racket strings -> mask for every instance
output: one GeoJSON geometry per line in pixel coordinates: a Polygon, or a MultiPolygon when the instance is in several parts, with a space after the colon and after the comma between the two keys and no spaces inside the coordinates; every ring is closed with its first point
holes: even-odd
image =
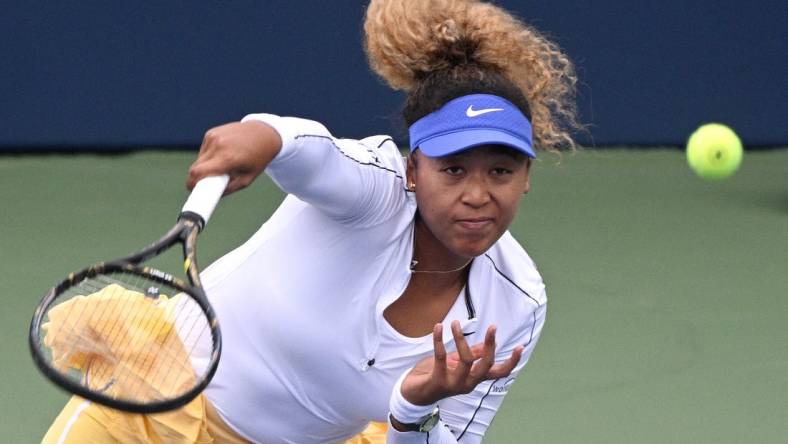
{"type": "MultiPolygon", "coordinates": [[[[162,381],[155,386],[170,387],[166,378],[170,375],[174,378],[183,373],[182,371],[191,368],[182,355],[178,355],[170,348],[163,347],[156,353],[146,353],[142,355],[143,361],[139,365],[144,371],[134,388],[133,392],[140,391],[152,384],[147,381],[162,381]],[[165,362],[162,358],[162,353],[169,365],[155,365],[158,361],[165,362]],[[181,368],[172,368],[177,364],[181,368]]],[[[149,332],[163,343],[167,343],[175,330],[173,324],[166,322],[159,322],[160,318],[153,313],[158,307],[150,303],[144,313],[140,310],[140,330],[149,332]],[[166,329],[165,337],[161,337],[166,329]]],[[[134,285],[138,291],[146,290],[149,282],[138,277],[134,285]]],[[[134,349],[135,341],[141,341],[145,340],[143,335],[133,335],[132,340],[132,349],[134,349]]],[[[179,310],[173,320],[180,318],[183,312],[179,310]]],[[[198,323],[193,321],[191,325],[192,330],[198,323]]],[[[134,362],[128,367],[135,367],[138,363],[134,362]]],[[[189,307],[192,311],[196,304],[189,307]]],[[[136,321],[131,323],[136,326],[136,321]]]]}
{"type": "Polygon", "coordinates": [[[50,307],[45,330],[39,347],[50,348],[51,366],[75,382],[95,391],[104,391],[109,397],[136,402],[149,402],[153,400],[173,398],[190,390],[202,379],[202,369],[192,363],[208,356],[198,356],[200,351],[212,351],[211,342],[205,335],[212,329],[203,310],[190,296],[181,293],[175,288],[136,274],[119,272],[108,275],[100,275],[86,279],[62,293],[50,307]],[[201,346],[208,340],[208,347],[201,346]],[[158,292],[156,297],[147,296],[158,292]]]}
{"type": "MultiPolygon", "coordinates": [[[[160,370],[163,366],[154,366],[156,359],[161,359],[163,355],[173,364],[183,363],[183,357],[172,356],[166,348],[156,348],[150,349],[150,345],[142,342],[146,340],[146,335],[141,333],[148,332],[153,338],[159,338],[164,344],[168,341],[173,329],[168,327],[168,323],[160,322],[160,316],[156,316],[156,307],[152,304],[148,304],[144,310],[134,307],[135,316],[130,319],[122,335],[120,334],[121,326],[119,322],[112,326],[116,329],[109,329],[108,336],[115,340],[109,345],[110,349],[119,349],[138,350],[141,346],[149,349],[135,360],[129,357],[122,356],[117,360],[120,364],[104,366],[105,372],[97,372],[99,382],[103,383],[109,379],[109,383],[122,377],[125,372],[126,391],[137,397],[142,397],[142,392],[153,387],[167,387],[166,382],[158,383],[159,377],[155,374],[151,374],[152,369],[156,368],[160,370]],[[161,339],[161,333],[166,328],[166,336],[161,339]],[[112,370],[113,375],[109,376],[105,374],[108,370],[112,370]],[[128,341],[127,347],[120,343],[124,340],[128,341]]],[[[141,289],[138,281],[135,285],[137,289],[141,289]]],[[[104,314],[98,314],[99,320],[104,314]]],[[[155,392],[146,396],[155,396],[155,392]]],[[[121,311],[128,311],[124,306],[121,311]]],[[[165,374],[173,374],[177,372],[171,372],[165,374]]],[[[125,301],[127,306],[130,301],[125,301]]]]}
{"type": "MultiPolygon", "coordinates": [[[[145,374],[147,378],[149,375],[152,380],[161,380],[164,387],[168,387],[168,383],[173,384],[177,381],[168,381],[168,377],[176,378],[182,372],[176,370],[181,370],[188,369],[193,371],[190,365],[187,367],[188,362],[185,362],[181,359],[177,359],[177,356],[172,356],[173,352],[164,349],[172,364],[182,364],[182,368],[178,369],[168,368],[164,366],[157,366],[154,375],[145,374]],[[163,376],[161,374],[162,370],[165,372],[163,376]]],[[[162,340],[166,343],[172,334],[177,328],[175,321],[182,317],[183,312],[181,308],[176,309],[177,314],[173,320],[172,324],[159,323],[158,329],[155,334],[157,337],[161,334],[163,329],[167,328],[166,337],[162,340]]],[[[182,338],[186,335],[190,334],[192,330],[200,324],[199,322],[191,322],[188,331],[181,332],[177,332],[179,343],[184,346],[182,338]]],[[[150,370],[151,367],[147,364],[152,364],[153,359],[157,359],[151,354],[147,354],[143,363],[143,368],[150,370]]],[[[196,304],[192,304],[188,309],[193,311],[196,304]]],[[[192,356],[191,349],[185,353],[190,357],[192,356]]],[[[186,318],[194,318],[193,313],[186,318]]],[[[201,309],[197,313],[202,314],[201,309]]],[[[191,300],[187,297],[185,300],[191,300]]],[[[149,319],[154,318],[151,315],[149,319]]]]}
{"type": "MultiPolygon", "coordinates": [[[[110,365],[103,365],[92,373],[98,384],[104,384],[108,388],[117,378],[117,373],[121,374],[125,371],[124,361],[111,351],[123,348],[121,343],[128,335],[123,333],[124,327],[122,323],[116,322],[104,333],[105,338],[110,338],[101,355],[103,361],[111,357],[110,365]],[[110,370],[115,374],[109,375],[110,370]]],[[[123,295],[122,289],[139,290],[142,279],[136,275],[124,276],[131,279],[124,281],[111,278],[106,275],[100,275],[92,280],[84,281],[78,286],[82,289],[90,291],[90,295],[103,291],[107,291],[111,285],[115,285],[112,290],[114,294],[110,294],[109,298],[117,298],[123,295]]],[[[103,304],[103,310],[92,317],[101,325],[112,315],[111,307],[121,312],[128,311],[121,305],[128,305],[129,297],[115,304],[103,304]]],[[[134,310],[135,316],[128,320],[126,329],[139,325],[144,331],[149,326],[141,325],[143,320],[151,318],[151,305],[145,310],[138,309],[134,310]]],[[[134,349],[136,340],[138,335],[132,335],[127,348],[134,349]]],[[[85,371],[85,385],[90,386],[91,371],[85,371]]],[[[98,345],[95,340],[90,340],[88,347],[98,345]]],[[[86,336],[80,336],[83,340],[86,336]]],[[[133,362],[129,365],[134,366],[133,362]]]]}
{"type": "MultiPolygon", "coordinates": [[[[96,384],[110,384],[116,377],[107,373],[112,369],[114,374],[122,370],[117,364],[119,360],[113,350],[117,350],[122,340],[121,326],[118,322],[100,332],[101,340],[96,340],[95,336],[91,330],[75,332],[73,326],[78,326],[89,324],[97,325],[99,329],[105,324],[112,312],[124,312],[123,301],[120,300],[113,304],[113,310],[110,310],[110,304],[103,304],[99,305],[100,310],[77,310],[80,316],[73,322],[60,322],[61,326],[72,326],[68,339],[74,342],[74,349],[92,352],[90,360],[85,368],[83,381],[89,387],[94,380],[96,384]],[[88,320],[84,317],[87,312],[88,320]]],[[[107,278],[102,278],[81,282],[77,288],[71,290],[70,293],[78,293],[80,298],[84,294],[98,294],[101,290],[107,297],[107,278]]],[[[129,325],[139,322],[136,316],[127,320],[129,325]]],[[[137,309],[136,314],[140,317],[145,316],[144,311],[137,309]]],[[[81,305],[71,302],[72,310],[81,305]]],[[[116,284],[118,281],[114,279],[109,281],[116,284]]],[[[109,294],[110,299],[118,296],[109,294]]],[[[63,344],[64,349],[68,344],[63,344]]]]}

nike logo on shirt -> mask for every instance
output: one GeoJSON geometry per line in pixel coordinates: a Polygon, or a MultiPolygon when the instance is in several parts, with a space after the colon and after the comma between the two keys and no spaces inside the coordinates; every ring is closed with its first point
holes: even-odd
{"type": "Polygon", "coordinates": [[[499,108],[492,108],[476,110],[473,109],[473,105],[471,105],[467,108],[466,113],[466,115],[471,118],[476,117],[480,115],[492,112],[502,111],[505,109],[499,108]]]}

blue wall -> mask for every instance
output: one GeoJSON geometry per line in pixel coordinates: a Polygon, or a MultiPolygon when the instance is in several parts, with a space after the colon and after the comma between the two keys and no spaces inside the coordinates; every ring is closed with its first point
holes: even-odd
{"type": "MultiPolygon", "coordinates": [[[[324,121],[336,135],[353,137],[386,132],[402,138],[397,116],[402,96],[389,90],[369,72],[360,43],[364,1],[180,1],[121,2],[85,0],[76,2],[7,2],[0,19],[0,150],[78,147],[105,149],[142,146],[197,146],[205,129],[251,112],[265,111],[309,117],[324,121]]],[[[723,121],[733,126],[750,146],[788,144],[787,114],[788,42],[788,2],[715,0],[676,2],[654,1],[508,1],[498,1],[553,37],[576,61],[581,81],[579,89],[582,120],[591,127],[583,142],[596,144],[682,144],[691,129],[706,121],[723,121]]]]}

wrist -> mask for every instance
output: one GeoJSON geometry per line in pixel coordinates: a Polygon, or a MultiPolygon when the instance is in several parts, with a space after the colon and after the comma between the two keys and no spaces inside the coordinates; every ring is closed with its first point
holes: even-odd
{"type": "Polygon", "coordinates": [[[282,147],[283,143],[282,137],[278,130],[271,124],[262,120],[250,119],[240,122],[253,132],[259,146],[263,147],[264,152],[269,153],[269,157],[273,158],[278,154],[282,147]]]}
{"type": "MultiPolygon", "coordinates": [[[[420,423],[426,418],[433,414],[437,407],[437,403],[431,403],[427,405],[418,405],[411,402],[403,396],[401,387],[403,382],[409,371],[405,371],[395,384],[392,391],[389,404],[390,418],[394,420],[401,425],[406,425],[420,423]]],[[[397,424],[392,421],[392,425],[396,428],[397,424]]],[[[404,430],[396,429],[402,431],[404,430]]]]}
{"type": "Polygon", "coordinates": [[[292,134],[286,131],[286,125],[281,124],[283,119],[279,116],[271,114],[251,114],[244,117],[240,122],[248,128],[252,128],[265,152],[268,153],[271,159],[275,158],[281,151],[285,150],[285,145],[292,139],[292,134]]]}
{"type": "Polygon", "coordinates": [[[395,415],[389,414],[389,422],[392,427],[396,430],[401,432],[405,432],[410,431],[410,430],[407,425],[401,422],[394,417],[394,416],[395,415]]]}
{"type": "Polygon", "coordinates": [[[431,431],[435,426],[439,424],[440,420],[439,408],[437,406],[430,414],[423,418],[419,422],[413,423],[403,423],[398,420],[391,414],[389,414],[389,423],[394,430],[404,433],[410,432],[427,433],[431,431]]]}

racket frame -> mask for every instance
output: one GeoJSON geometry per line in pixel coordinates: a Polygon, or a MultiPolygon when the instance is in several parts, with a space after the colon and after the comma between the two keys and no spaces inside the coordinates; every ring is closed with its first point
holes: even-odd
{"type": "Polygon", "coordinates": [[[30,325],[29,342],[32,357],[38,368],[54,383],[69,392],[112,408],[133,413],[158,413],[172,410],[188,403],[200,394],[209,383],[216,371],[221,354],[221,333],[215,313],[202,288],[196,261],[196,238],[206,223],[203,217],[196,213],[185,211],[180,216],[177,223],[161,238],[142,250],[125,257],[107,262],[100,262],[73,273],[50,289],[36,308],[30,325]],[[207,368],[202,377],[190,390],[174,398],[143,403],[117,399],[89,389],[82,384],[66,377],[49,365],[49,360],[40,353],[41,335],[41,325],[50,306],[60,294],[86,279],[111,272],[121,272],[130,273],[163,284],[168,285],[190,296],[200,307],[207,317],[214,345],[207,368]],[[178,243],[183,246],[184,268],[189,284],[170,274],[148,266],[140,266],[141,263],[158,255],[178,243]]]}

